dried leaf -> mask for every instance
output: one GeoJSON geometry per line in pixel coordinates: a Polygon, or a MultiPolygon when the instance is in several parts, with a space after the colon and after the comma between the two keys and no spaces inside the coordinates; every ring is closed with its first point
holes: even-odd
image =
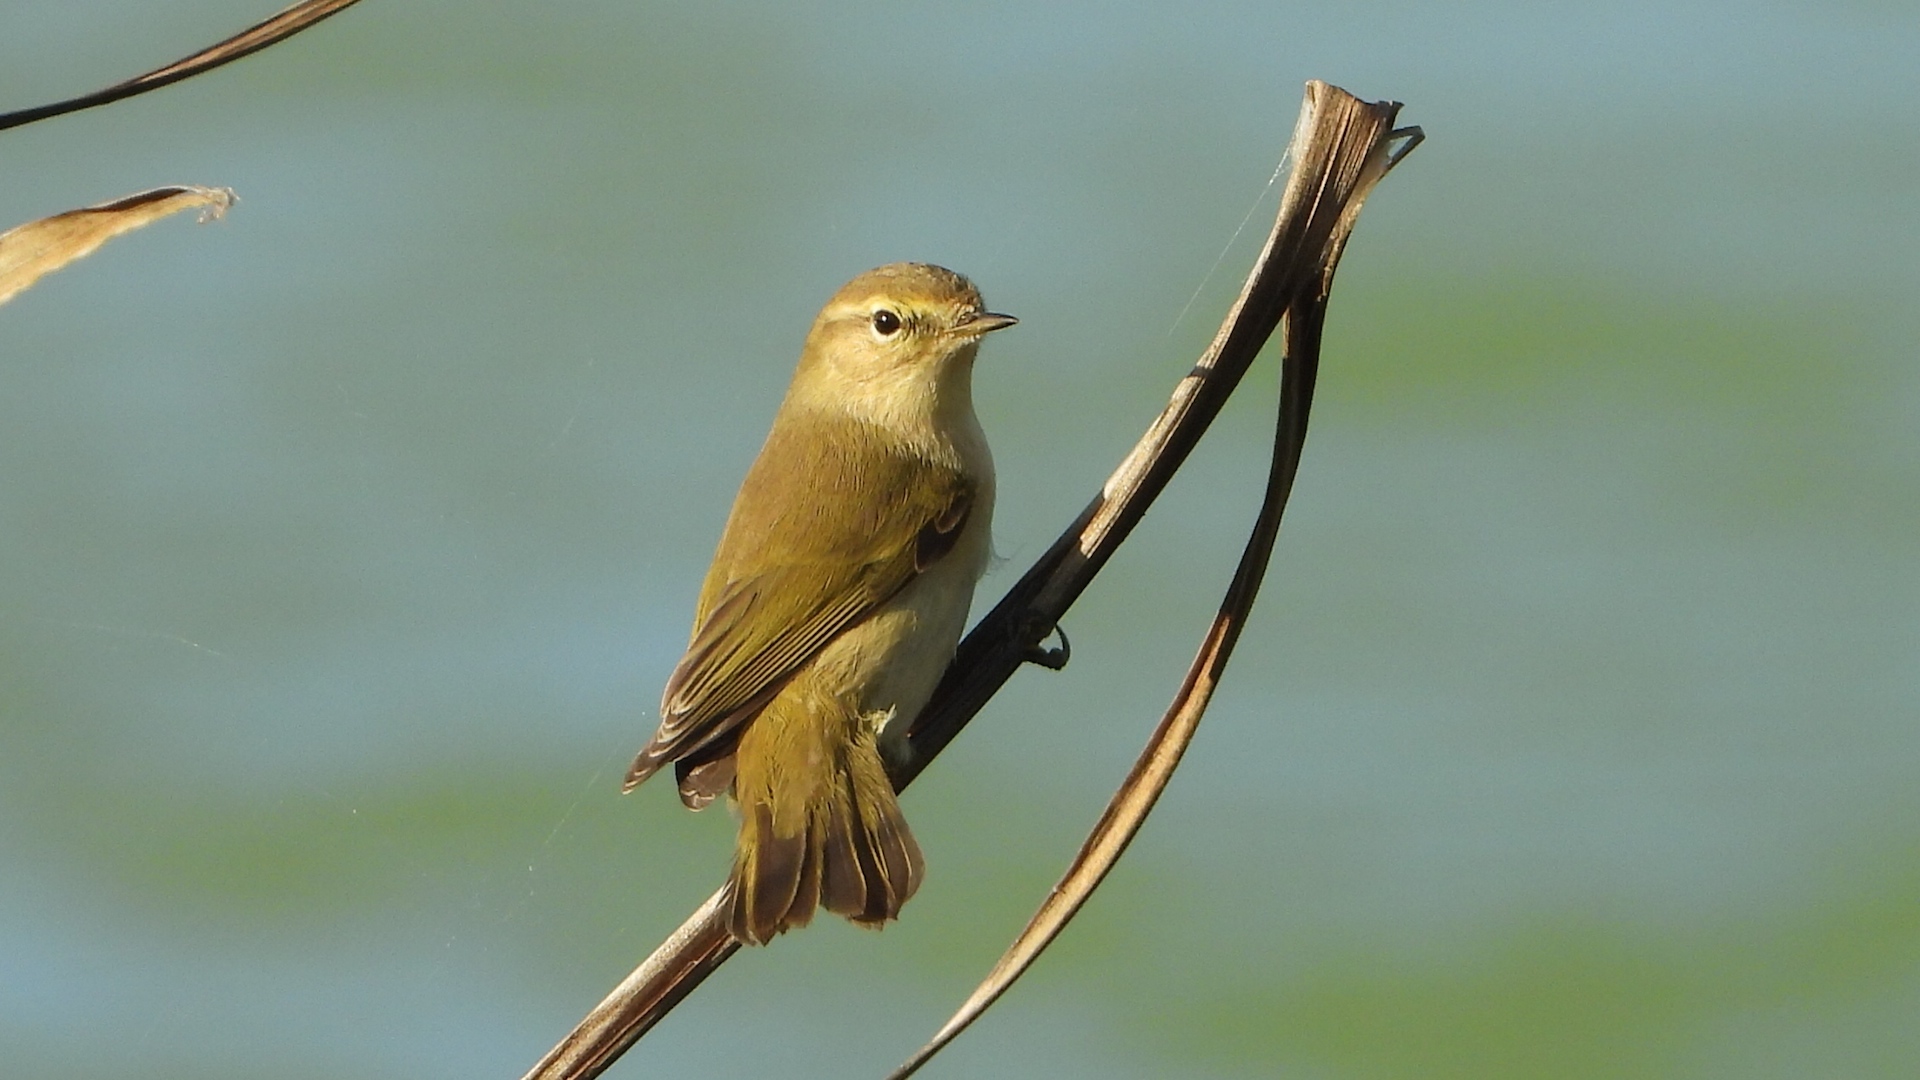
{"type": "Polygon", "coordinates": [[[236,199],[231,189],[190,186],[169,186],[137,193],[107,203],[62,213],[0,233],[0,305],[46,274],[88,254],[113,237],[185,209],[201,208],[201,221],[219,217],[236,199]]]}

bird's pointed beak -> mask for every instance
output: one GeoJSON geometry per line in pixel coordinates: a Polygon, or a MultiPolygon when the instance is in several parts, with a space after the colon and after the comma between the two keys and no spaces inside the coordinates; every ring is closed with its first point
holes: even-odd
{"type": "Polygon", "coordinates": [[[988,312],[979,312],[972,315],[957,325],[954,329],[960,334],[976,337],[1017,324],[1018,320],[1010,315],[988,312]]]}

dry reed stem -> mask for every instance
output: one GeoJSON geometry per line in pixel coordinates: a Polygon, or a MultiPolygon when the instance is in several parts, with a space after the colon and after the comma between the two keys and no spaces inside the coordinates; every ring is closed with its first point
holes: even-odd
{"type": "Polygon", "coordinates": [[[359,0],[304,0],[218,43],[158,69],[79,97],[0,115],[0,130],[122,100],[192,77],[276,44],[353,5],[359,0]]]}

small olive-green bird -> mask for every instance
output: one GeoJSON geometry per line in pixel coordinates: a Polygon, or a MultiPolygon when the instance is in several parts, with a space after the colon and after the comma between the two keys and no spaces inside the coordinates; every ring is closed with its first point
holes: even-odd
{"type": "Polygon", "coordinates": [[[930,264],[892,264],[861,274],[841,289],[817,316],[766,442],[742,484],[700,593],[689,646],[665,686],[660,727],[631,766],[626,791],[672,761],[683,803],[696,810],[729,791],[739,807],[740,826],[730,885],[728,928],[742,942],[760,943],[809,921],[817,906],[870,926],[895,918],[923,880],[924,860],[897,803],[882,757],[905,752],[904,736],[951,660],[978,580],[990,559],[993,464],[972,403],[971,374],[981,337],[1017,320],[985,310],[979,291],[963,276],[930,264]]]}

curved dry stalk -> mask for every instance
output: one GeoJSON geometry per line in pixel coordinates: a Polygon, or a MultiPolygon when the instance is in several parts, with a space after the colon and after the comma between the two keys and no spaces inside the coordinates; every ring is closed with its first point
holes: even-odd
{"type": "MultiPolygon", "coordinates": [[[[1222,326],[1193,369],[1177,384],[1168,405],[1078,518],[963,640],[946,675],[910,733],[911,761],[893,773],[896,788],[904,789],[1026,661],[1138,522],[1210,424],[1288,310],[1303,295],[1320,295],[1358,211],[1357,201],[1400,157],[1385,150],[1397,134],[1408,139],[1399,156],[1418,138],[1417,130],[1390,132],[1398,103],[1367,103],[1318,80],[1310,82],[1288,154],[1294,164],[1274,228],[1222,326]]],[[[585,1080],[598,1076],[737,948],[718,916],[725,889],[711,898],[525,1075],[524,1080],[585,1080]]]]}
{"type": "Polygon", "coordinates": [[[79,97],[0,115],[0,130],[121,100],[177,82],[241,58],[283,40],[358,2],[358,0],[304,0],[214,45],[161,68],[79,97]]]}
{"type": "Polygon", "coordinates": [[[1387,132],[1398,106],[1381,113],[1380,127],[1328,246],[1320,287],[1298,299],[1286,312],[1287,337],[1272,464],[1262,505],[1229,587],[1178,692],[1142,752],[1066,872],[985,979],[928,1043],[888,1076],[888,1080],[905,1080],[959,1035],[1023,975],[1079,911],[1120,858],[1165,789],[1191,741],[1249,615],[1267,567],[1302,454],[1316,378],[1327,300],[1338,261],[1369,190],[1424,137],[1417,127],[1387,132]]]}
{"type": "MultiPolygon", "coordinates": [[[[1178,692],[1145,747],[1067,871],[985,979],[929,1041],[889,1076],[888,1080],[909,1078],[997,1001],[1055,939],[1116,864],[1165,789],[1193,737],[1248,616],[1268,563],[1300,457],[1317,361],[1318,321],[1324,301],[1315,301],[1313,342],[1307,351],[1296,352],[1291,343],[1285,365],[1274,456],[1264,502],[1227,593],[1178,692]]],[[[1290,340],[1304,318],[1296,307],[1287,316],[1290,340]]]]}

